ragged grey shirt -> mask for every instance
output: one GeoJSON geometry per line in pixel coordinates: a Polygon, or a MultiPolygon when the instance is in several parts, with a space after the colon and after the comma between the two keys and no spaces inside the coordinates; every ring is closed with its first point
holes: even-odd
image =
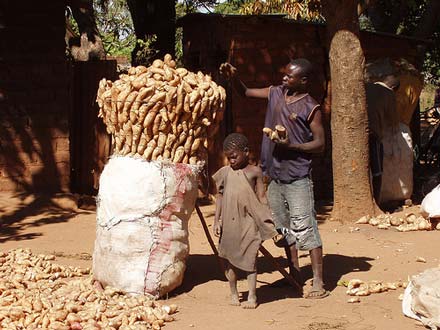
{"type": "MultiPolygon", "coordinates": [[[[265,126],[274,129],[277,124],[281,125],[286,128],[289,140],[291,144],[302,144],[311,141],[313,138],[309,124],[314,112],[319,108],[319,104],[308,94],[305,95],[287,104],[284,95],[285,89],[281,86],[272,86],[269,93],[267,110],[265,120],[265,126]]],[[[311,154],[297,151],[282,149],[273,142],[265,135],[263,135],[261,154],[261,164],[264,174],[274,179],[289,182],[308,176],[311,169],[311,154]]]]}

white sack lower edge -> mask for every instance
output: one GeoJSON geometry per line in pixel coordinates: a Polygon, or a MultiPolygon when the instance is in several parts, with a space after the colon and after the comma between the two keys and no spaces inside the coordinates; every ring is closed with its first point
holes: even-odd
{"type": "Polygon", "coordinates": [[[96,240],[93,256],[93,270],[95,278],[105,286],[111,286],[130,294],[147,294],[156,298],[169,292],[182,283],[186,259],[189,253],[188,234],[188,220],[194,208],[197,195],[197,174],[200,168],[196,166],[158,162],[150,162],[129,157],[113,157],[107,164],[101,176],[98,198],[96,240]]]}

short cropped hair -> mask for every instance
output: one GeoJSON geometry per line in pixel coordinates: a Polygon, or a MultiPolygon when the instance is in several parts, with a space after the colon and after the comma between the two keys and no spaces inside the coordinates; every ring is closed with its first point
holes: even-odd
{"type": "Polygon", "coordinates": [[[240,133],[230,133],[225,139],[223,143],[223,150],[226,151],[246,151],[248,148],[248,140],[246,136],[240,133]]]}
{"type": "Polygon", "coordinates": [[[300,68],[301,75],[307,77],[308,77],[312,74],[313,70],[313,66],[311,63],[311,62],[304,58],[297,58],[299,59],[294,59],[290,61],[289,65],[296,66],[300,68]]]}

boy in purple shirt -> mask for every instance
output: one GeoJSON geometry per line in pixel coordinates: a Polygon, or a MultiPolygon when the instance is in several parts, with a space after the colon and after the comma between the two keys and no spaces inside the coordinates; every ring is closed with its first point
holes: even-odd
{"type": "Polygon", "coordinates": [[[268,187],[268,198],[277,228],[285,234],[285,249],[289,265],[290,273],[298,279],[300,274],[298,255],[298,249],[310,251],[313,274],[313,283],[312,288],[305,298],[323,298],[330,294],[324,288],[322,272],[322,244],[318,229],[315,215],[312,182],[310,177],[311,167],[311,154],[323,152],[325,143],[324,130],[322,124],[320,106],[307,92],[312,69],[311,63],[305,59],[295,59],[286,65],[282,85],[263,88],[249,88],[237,77],[235,68],[228,63],[222,64],[220,70],[226,78],[232,79],[233,84],[239,93],[244,96],[269,99],[264,126],[273,129],[277,125],[285,126],[287,133],[287,138],[270,140],[267,136],[263,136],[261,155],[261,164],[264,174],[270,178],[270,183],[268,187]]]}

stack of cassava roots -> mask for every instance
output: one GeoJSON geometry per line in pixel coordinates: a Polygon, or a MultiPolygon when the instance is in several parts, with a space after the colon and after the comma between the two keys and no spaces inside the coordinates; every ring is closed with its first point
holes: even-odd
{"type": "Polygon", "coordinates": [[[150,67],[140,66],[130,68],[127,74],[121,74],[118,80],[112,81],[104,79],[100,81],[97,96],[97,101],[100,108],[99,117],[102,117],[109,133],[113,135],[114,149],[113,154],[122,155],[139,156],[146,160],[168,160],[175,163],[199,164],[207,159],[208,139],[217,132],[219,124],[222,119],[226,95],[224,88],[216,84],[209,75],[205,75],[201,72],[193,73],[184,68],[176,68],[176,63],[168,53],[163,60],[158,59],[154,61],[150,67]]]}

